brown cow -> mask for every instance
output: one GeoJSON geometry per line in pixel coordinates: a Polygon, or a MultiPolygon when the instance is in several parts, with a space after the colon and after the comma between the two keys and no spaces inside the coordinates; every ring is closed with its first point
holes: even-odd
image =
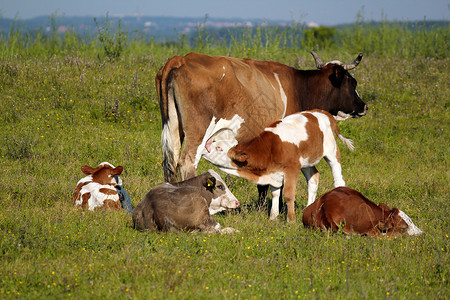
{"type": "Polygon", "coordinates": [[[210,216],[220,211],[238,207],[239,203],[218,174],[214,170],[209,170],[208,172],[185,181],[174,183],[162,183],[153,188],[134,209],[132,216],[135,228],[141,230],[177,231],[181,230],[192,231],[200,230],[200,231],[213,233],[220,232],[233,232],[235,229],[229,228],[221,229],[220,225],[210,216]]]}
{"type": "MultiPolygon", "coordinates": [[[[284,183],[284,194],[288,210],[287,221],[295,221],[294,205],[296,185],[300,169],[308,181],[308,204],[314,202],[319,182],[319,174],[314,166],[324,157],[331,168],[335,187],[345,186],[341,171],[340,154],[334,135],[338,137],[349,149],[353,150],[352,141],[345,138],[341,135],[335,120],[330,113],[318,110],[312,111],[306,111],[290,115],[276,122],[266,129],[258,136],[246,142],[240,143],[230,149],[227,154],[231,161],[231,165],[235,166],[234,174],[259,184],[269,184],[272,188],[273,195],[270,219],[275,219],[279,213],[279,202],[280,188],[284,183]]],[[[211,151],[226,151],[226,147],[215,141],[215,136],[213,136],[210,143],[211,151]]],[[[219,136],[224,131],[219,131],[219,136]]]]}
{"type": "Polygon", "coordinates": [[[195,173],[196,165],[202,156],[226,172],[229,167],[226,152],[221,156],[205,156],[203,151],[207,140],[206,133],[220,122],[229,122],[228,127],[234,129],[229,132],[234,144],[255,137],[265,128],[277,120],[293,113],[310,109],[322,109],[339,118],[358,117],[365,115],[368,108],[356,91],[357,82],[348,71],[356,67],[361,60],[362,54],[349,64],[336,61],[323,64],[316,53],[312,52],[316,62],[317,70],[298,70],[277,62],[209,56],[196,53],[172,57],[159,71],[155,79],[160,105],[163,129],[161,138],[164,158],[163,159],[164,176],[166,181],[173,182],[177,180],[177,169],[180,170],[182,180],[193,177],[195,173]]]}
{"type": "Polygon", "coordinates": [[[423,233],[420,229],[416,227],[405,213],[396,208],[389,208],[384,202],[377,205],[369,200],[357,191],[346,187],[338,187],[326,193],[310,205],[306,207],[303,213],[303,223],[305,227],[319,228],[323,230],[331,229],[335,233],[342,227],[342,231],[347,234],[352,234],[374,236],[386,236],[395,237],[406,233],[410,235],[415,235],[423,233]]]}

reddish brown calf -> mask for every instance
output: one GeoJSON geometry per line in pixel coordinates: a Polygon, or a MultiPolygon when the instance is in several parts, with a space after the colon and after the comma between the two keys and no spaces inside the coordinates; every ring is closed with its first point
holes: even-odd
{"type": "Polygon", "coordinates": [[[422,233],[403,212],[396,208],[389,208],[384,202],[377,205],[369,200],[357,191],[346,187],[338,187],[324,194],[313,203],[305,208],[303,215],[303,223],[305,227],[318,228],[324,230],[330,229],[336,233],[342,226],[342,231],[347,234],[352,234],[374,236],[386,236],[395,237],[406,233],[411,235],[422,233]]]}

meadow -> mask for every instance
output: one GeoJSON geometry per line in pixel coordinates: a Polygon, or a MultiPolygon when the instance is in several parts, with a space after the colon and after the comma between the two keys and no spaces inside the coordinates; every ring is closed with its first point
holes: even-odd
{"type": "MultiPolygon", "coordinates": [[[[154,82],[157,70],[173,55],[184,55],[190,51],[277,61],[301,69],[314,69],[314,61],[309,52],[318,41],[309,41],[294,47],[283,46],[283,40],[294,38],[290,32],[264,29],[238,37],[229,45],[217,44],[205,34],[196,44],[186,45],[183,40],[169,46],[133,39],[121,44],[121,32],[107,30],[95,41],[86,41],[74,34],[30,37],[12,29],[8,36],[0,36],[0,167],[3,172],[0,181],[0,298],[11,299],[61,298],[212,299],[279,299],[283,298],[352,299],[449,299],[449,210],[450,88],[449,27],[411,31],[406,28],[385,24],[377,28],[362,28],[356,24],[352,31],[339,31],[335,42],[316,50],[324,61],[336,59],[348,62],[364,51],[363,61],[353,72],[358,82],[358,92],[370,108],[366,116],[337,123],[343,135],[354,140],[356,150],[352,153],[339,143],[342,153],[343,176],[348,186],[357,190],[373,201],[402,209],[425,234],[420,236],[381,239],[306,230],[301,223],[301,213],[307,202],[306,184],[302,176],[298,182],[296,200],[297,224],[287,224],[283,215],[278,222],[269,222],[266,211],[256,209],[257,186],[242,179],[221,174],[242,205],[240,209],[215,216],[222,225],[236,228],[241,232],[229,235],[139,232],[132,228],[131,216],[124,212],[75,210],[72,205],[72,195],[77,181],[83,177],[80,167],[85,164],[95,166],[104,160],[124,167],[122,179],[135,207],[150,188],[163,181],[160,144],[161,120],[154,82]]],[[[331,173],[327,164],[322,162],[317,166],[321,174],[318,196],[333,188],[331,173]]],[[[214,167],[202,160],[198,174],[214,167]]]]}

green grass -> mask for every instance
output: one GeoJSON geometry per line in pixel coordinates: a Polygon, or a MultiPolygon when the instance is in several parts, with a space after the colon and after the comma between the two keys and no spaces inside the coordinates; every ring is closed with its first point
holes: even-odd
{"type": "MultiPolygon", "coordinates": [[[[421,54],[398,57],[368,52],[354,73],[359,85],[357,90],[370,107],[367,116],[338,123],[343,135],[354,140],[356,148],[354,153],[341,146],[344,178],[348,186],[358,190],[376,203],[381,202],[404,210],[426,234],[418,237],[404,237],[393,240],[367,238],[307,230],[300,223],[268,222],[267,213],[255,210],[257,194],[255,184],[221,173],[242,205],[241,209],[215,217],[221,224],[239,229],[240,233],[229,235],[142,233],[132,229],[131,217],[125,213],[104,211],[86,212],[72,209],[72,195],[77,181],[83,177],[80,167],[107,161],[124,167],[123,180],[134,206],[140,201],[147,191],[163,180],[160,143],[161,123],[154,83],[155,74],[170,56],[185,54],[191,49],[139,44],[135,54],[133,45],[126,46],[120,57],[109,59],[98,55],[102,50],[61,50],[55,55],[23,53],[17,56],[1,53],[0,72],[0,167],[2,171],[0,184],[0,298],[164,298],[208,299],[213,298],[246,298],[395,299],[443,299],[449,296],[449,207],[448,203],[450,120],[449,55],[429,57],[421,54]]],[[[314,68],[314,62],[307,50],[262,48],[254,56],[305,68],[314,68]]],[[[331,48],[318,52],[324,61],[336,58],[351,61],[359,51],[331,48]]],[[[296,196],[298,221],[307,200],[306,184],[300,174],[296,196]]],[[[331,171],[323,161],[318,167],[321,173],[320,194],[332,189],[331,171]]],[[[225,55],[230,48],[206,48],[204,52],[225,55]]],[[[201,161],[199,173],[211,168],[210,164],[201,161]]],[[[236,56],[246,56],[248,52],[232,53],[236,56]]]]}

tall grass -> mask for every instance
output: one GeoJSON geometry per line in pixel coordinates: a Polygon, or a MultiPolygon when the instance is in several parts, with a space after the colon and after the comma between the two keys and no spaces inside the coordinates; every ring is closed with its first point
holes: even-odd
{"type": "Polygon", "coordinates": [[[392,22],[384,21],[378,24],[367,22],[360,16],[353,25],[334,28],[307,29],[303,24],[294,22],[285,27],[273,26],[267,22],[255,27],[240,27],[216,30],[206,26],[206,22],[197,26],[196,32],[190,36],[180,33],[177,41],[156,45],[155,41],[139,33],[130,33],[119,21],[115,23],[107,18],[96,21],[96,31],[79,35],[71,28],[63,34],[58,33],[58,17],[55,13],[49,20],[50,32],[45,32],[42,28],[37,32],[27,32],[19,19],[12,23],[9,33],[0,35],[0,57],[7,58],[18,55],[27,57],[36,56],[65,55],[70,52],[77,52],[82,55],[114,58],[124,55],[141,55],[146,53],[170,50],[183,53],[191,51],[213,53],[222,53],[242,57],[246,56],[263,59],[271,55],[279,56],[289,52],[290,54],[313,49],[324,51],[336,51],[353,54],[356,50],[369,54],[386,57],[395,57],[403,59],[411,59],[418,57],[446,58],[450,49],[450,29],[448,24],[430,26],[426,23],[392,22]]]}
{"type": "MultiPolygon", "coordinates": [[[[124,186],[136,206],[147,191],[163,180],[160,143],[161,123],[154,82],[156,73],[169,57],[196,49],[198,45],[187,43],[161,45],[140,38],[126,43],[117,58],[109,59],[98,39],[83,39],[70,32],[70,44],[65,36],[40,35],[31,37],[14,28],[12,34],[1,38],[0,85],[0,200],[0,298],[186,298],[190,299],[237,298],[405,299],[443,299],[449,296],[449,206],[448,202],[450,119],[449,60],[448,53],[436,48],[413,51],[418,45],[397,44],[388,36],[404,29],[363,28],[337,34],[352,36],[359,32],[363,49],[352,38],[344,48],[336,41],[333,47],[319,50],[323,60],[350,60],[361,51],[366,50],[366,56],[354,72],[360,95],[370,108],[366,117],[338,123],[343,135],[355,140],[356,152],[350,152],[342,147],[343,174],[348,186],[357,189],[376,203],[381,202],[404,210],[426,234],[418,237],[404,237],[396,239],[375,239],[307,230],[299,223],[269,222],[266,212],[254,209],[257,195],[255,186],[245,180],[221,174],[242,204],[240,209],[215,217],[221,224],[239,229],[241,233],[226,235],[143,233],[132,229],[130,216],[123,212],[98,211],[90,212],[73,210],[71,197],[77,181],[83,176],[80,167],[105,161],[124,166],[124,186]],[[372,51],[370,45],[376,46],[381,36],[387,40],[384,46],[372,51]]],[[[245,42],[214,44],[212,37],[202,48],[204,53],[268,59],[305,68],[314,68],[314,61],[303,46],[283,46],[293,32],[261,27],[259,31],[244,31],[245,42]]],[[[448,45],[448,28],[432,29],[420,33],[423,39],[436,38],[438,47],[448,45]]],[[[332,189],[332,175],[325,163],[317,166],[321,173],[320,194],[332,189]]],[[[306,185],[301,178],[298,183],[296,197],[298,221],[306,202],[306,185]]],[[[198,173],[205,171],[212,166],[202,160],[198,173]]],[[[118,37],[113,30],[110,37],[118,37]]]]}

